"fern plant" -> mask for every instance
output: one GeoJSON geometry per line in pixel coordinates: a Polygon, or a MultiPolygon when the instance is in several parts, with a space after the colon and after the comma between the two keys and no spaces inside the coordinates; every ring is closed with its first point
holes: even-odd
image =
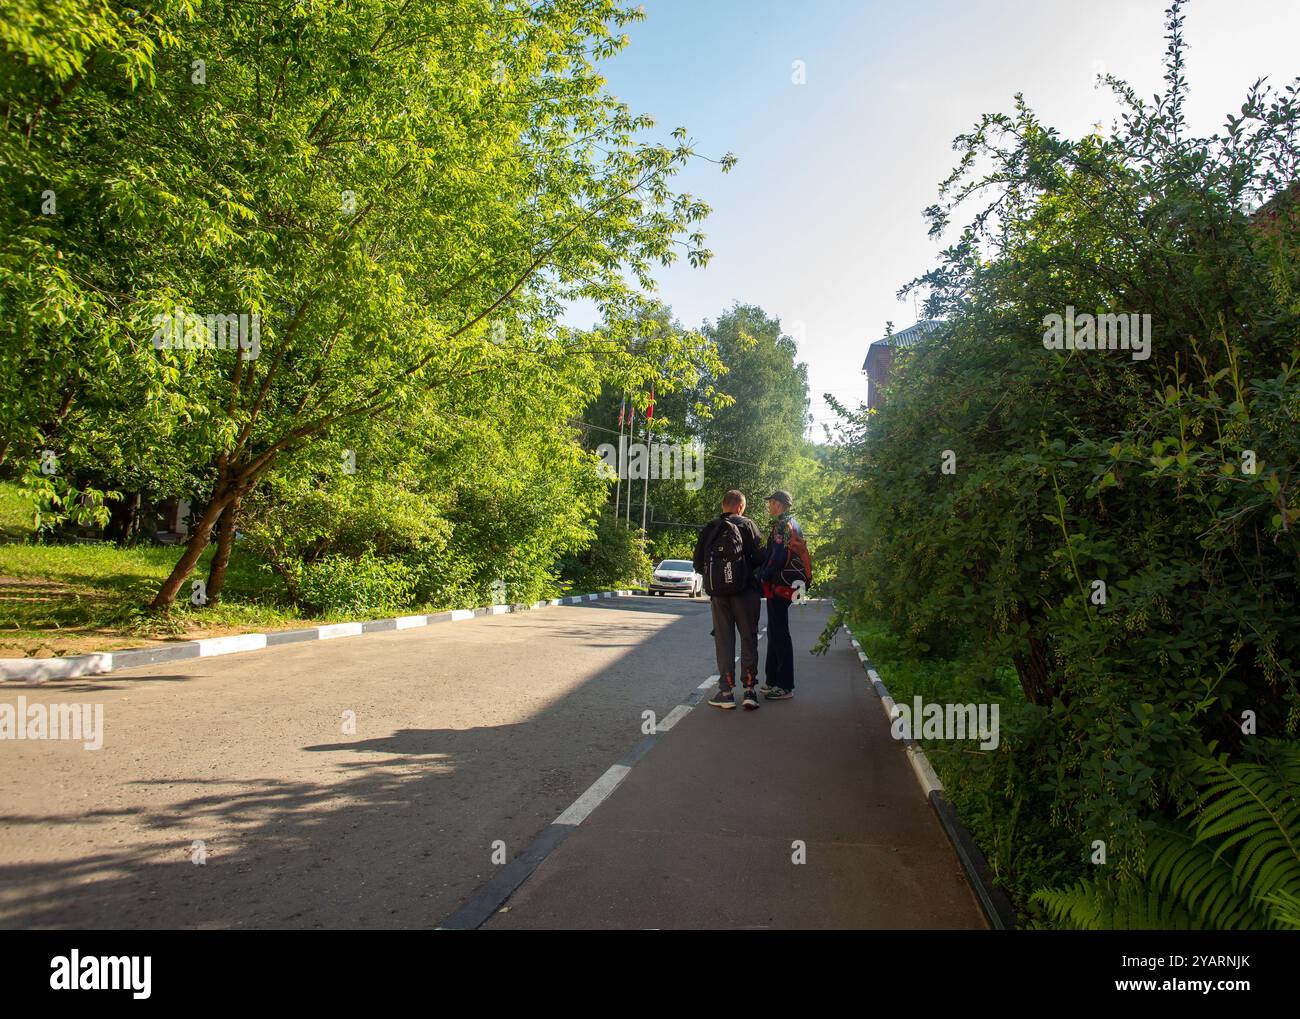
{"type": "Polygon", "coordinates": [[[1269,739],[1258,763],[1228,760],[1227,755],[1193,758],[1187,771],[1198,793],[1178,822],[1158,826],[1151,835],[1141,882],[1123,883],[1084,879],[1069,888],[1042,890],[1032,896],[1058,925],[1081,929],[1300,929],[1300,745],[1269,739]]]}

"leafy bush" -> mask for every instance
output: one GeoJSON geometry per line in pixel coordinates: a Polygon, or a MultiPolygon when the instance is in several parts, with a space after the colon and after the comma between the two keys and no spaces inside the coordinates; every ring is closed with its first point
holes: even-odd
{"type": "Polygon", "coordinates": [[[594,542],[583,551],[561,561],[561,575],[572,590],[589,591],[615,589],[634,582],[646,583],[654,567],[645,548],[645,541],[639,528],[630,526],[606,513],[599,521],[594,542]]]}
{"type": "Polygon", "coordinates": [[[1265,741],[1266,751],[1260,763],[1230,762],[1226,755],[1193,758],[1188,768],[1199,795],[1184,814],[1195,818],[1191,824],[1166,824],[1152,831],[1141,881],[1123,882],[1083,879],[1067,890],[1042,890],[1034,896],[1061,925],[1084,929],[1300,929],[1300,747],[1281,741],[1265,741]]]}
{"type": "Polygon", "coordinates": [[[302,566],[298,578],[298,588],[303,605],[323,614],[354,614],[397,610],[410,604],[416,582],[408,566],[399,560],[381,557],[368,550],[357,557],[328,555],[302,566]]]}
{"type": "Polygon", "coordinates": [[[930,214],[936,234],[967,199],[991,194],[935,270],[912,284],[929,288],[928,312],[944,326],[898,358],[882,410],[848,415],[855,433],[846,453],[853,475],[836,496],[844,511],[835,544],[841,602],[852,617],[883,617],[912,654],[980,660],[987,674],[1012,663],[1026,703],[1040,710],[1042,729],[1021,745],[1011,742],[1016,788],[1048,788],[1047,819],[1077,847],[1061,876],[1069,879],[1095,840],[1105,840],[1118,881],[1148,873],[1150,839],[1198,789],[1181,761],[1187,751],[1247,757],[1261,734],[1294,739],[1300,730],[1300,628],[1300,342],[1300,193],[1292,185],[1300,171],[1300,82],[1276,94],[1257,83],[1222,135],[1195,139],[1185,123],[1181,4],[1170,7],[1166,93],[1148,106],[1120,81],[1109,81],[1127,108],[1115,133],[1069,141],[1040,123],[1020,100],[1013,115],[988,115],[959,141],[964,157],[930,214]],[[1151,315],[1149,358],[1128,350],[1050,349],[1043,343],[1049,317],[1074,311],[1151,315]]]}

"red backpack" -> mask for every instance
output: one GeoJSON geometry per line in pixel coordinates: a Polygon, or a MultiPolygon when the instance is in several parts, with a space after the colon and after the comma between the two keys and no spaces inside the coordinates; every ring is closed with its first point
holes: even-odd
{"type": "Polygon", "coordinates": [[[813,582],[813,575],[810,556],[806,542],[796,524],[792,521],[789,525],[789,536],[786,541],[787,551],[786,563],[777,573],[774,586],[784,595],[788,592],[792,594],[797,584],[802,583],[805,593],[813,582]]]}

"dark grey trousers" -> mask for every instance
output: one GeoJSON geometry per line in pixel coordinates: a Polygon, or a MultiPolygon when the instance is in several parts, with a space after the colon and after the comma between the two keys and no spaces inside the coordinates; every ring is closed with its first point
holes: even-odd
{"type": "Polygon", "coordinates": [[[761,606],[761,596],[757,590],[750,590],[741,594],[711,597],[711,604],[718,673],[720,677],[737,675],[735,659],[735,637],[737,628],[740,633],[741,650],[739,676],[757,677],[758,667],[757,635],[761,606]]]}

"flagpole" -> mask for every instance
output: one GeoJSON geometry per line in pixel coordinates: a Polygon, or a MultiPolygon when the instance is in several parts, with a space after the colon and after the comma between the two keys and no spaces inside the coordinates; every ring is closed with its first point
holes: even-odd
{"type": "Polygon", "coordinates": [[[617,520],[621,496],[621,481],[625,466],[625,455],[623,431],[625,414],[626,394],[624,394],[620,405],[619,422],[619,434],[617,458],[617,467],[616,498],[614,510],[614,519],[617,520]]]}
{"type": "MultiPolygon", "coordinates": [[[[635,405],[634,402],[629,409],[628,430],[628,434],[630,439],[634,437],[635,405]]],[[[629,495],[626,508],[625,522],[630,529],[630,510],[632,494],[630,471],[629,465],[629,495]]],[[[629,451],[629,463],[630,461],[630,449],[629,451]]]]}
{"type": "Polygon", "coordinates": [[[648,485],[650,473],[650,465],[655,462],[650,427],[652,422],[654,405],[654,388],[652,383],[651,399],[648,408],[646,422],[646,443],[647,461],[645,467],[645,481],[643,499],[642,530],[644,535],[646,529],[646,519],[648,499],[648,485]]]}

